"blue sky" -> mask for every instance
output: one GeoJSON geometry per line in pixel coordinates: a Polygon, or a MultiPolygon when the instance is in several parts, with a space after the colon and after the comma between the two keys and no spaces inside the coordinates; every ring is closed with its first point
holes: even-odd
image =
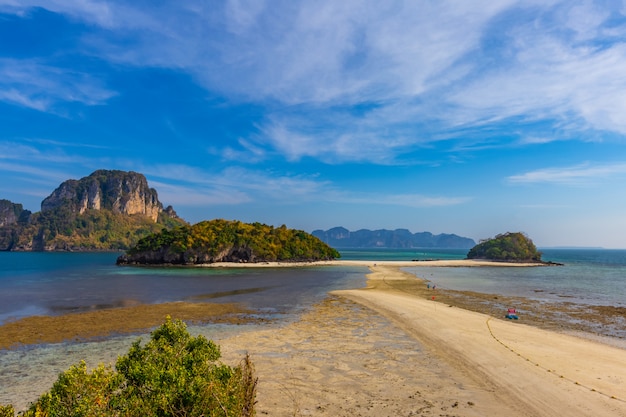
{"type": "Polygon", "coordinates": [[[171,205],[189,222],[218,218],[255,221],[307,230],[343,226],[349,229],[406,228],[413,232],[454,233],[479,240],[507,231],[525,231],[538,246],[597,246],[626,249],[626,3],[622,1],[447,1],[265,0],[199,1],[0,0],[0,196],[39,212],[41,202],[64,180],[81,178],[100,168],[143,172],[165,205],[171,205]]]}

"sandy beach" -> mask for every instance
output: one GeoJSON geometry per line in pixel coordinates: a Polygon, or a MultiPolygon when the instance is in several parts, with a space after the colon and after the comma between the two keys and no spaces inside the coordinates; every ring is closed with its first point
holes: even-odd
{"type": "Polygon", "coordinates": [[[247,351],[251,354],[259,375],[258,414],[276,416],[400,416],[421,415],[444,416],[626,416],[626,350],[591,340],[546,330],[458,308],[411,293],[401,284],[416,280],[412,275],[390,266],[373,266],[366,289],[333,292],[329,299],[299,321],[280,330],[256,332],[221,341],[225,357],[234,359],[247,351]]]}
{"type": "Polygon", "coordinates": [[[216,268],[254,268],[303,267],[328,266],[383,266],[406,267],[428,266],[433,267],[479,267],[483,266],[498,267],[516,267],[545,266],[550,264],[543,263],[521,262],[516,263],[512,262],[503,262],[475,259],[460,259],[454,260],[394,261],[350,260],[331,260],[304,262],[247,262],[236,263],[218,262],[214,263],[197,265],[197,267],[216,268]]]}
{"type": "MultiPolygon", "coordinates": [[[[626,348],[568,334],[553,323],[524,315],[517,321],[505,320],[501,311],[472,311],[458,306],[483,306],[479,295],[465,294],[461,300],[450,292],[434,292],[425,282],[400,269],[405,263],[355,261],[370,268],[366,288],[334,292],[295,322],[279,327],[264,327],[219,340],[225,363],[234,364],[249,352],[259,376],[257,415],[280,416],[528,416],[626,416],[626,348]]],[[[479,266],[476,261],[444,261],[446,266],[459,262],[479,266]]],[[[98,319],[94,317],[90,331],[97,327],[98,319]]],[[[420,261],[419,266],[436,264],[420,261]]],[[[131,310],[142,306],[128,306],[131,310]]]]}

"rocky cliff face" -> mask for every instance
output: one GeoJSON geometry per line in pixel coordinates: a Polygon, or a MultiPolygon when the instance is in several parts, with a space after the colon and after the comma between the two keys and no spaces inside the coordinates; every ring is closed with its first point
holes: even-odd
{"type": "Polygon", "coordinates": [[[0,200],[0,251],[61,251],[120,250],[129,248],[144,236],[165,229],[170,229],[187,224],[184,220],[180,219],[171,206],[164,209],[155,189],[149,188],[146,178],[141,174],[133,172],[99,170],[79,180],[67,180],[42,202],[40,212],[32,213],[20,205],[0,200]]]}
{"type": "Polygon", "coordinates": [[[23,222],[27,221],[31,213],[30,211],[24,210],[22,204],[11,203],[13,202],[3,199],[0,202],[0,227],[8,226],[17,224],[19,222],[23,222]]]}
{"type": "Polygon", "coordinates": [[[43,213],[62,207],[69,209],[72,213],[83,214],[87,209],[98,210],[106,209],[114,213],[131,215],[136,214],[142,214],[156,222],[159,215],[163,210],[163,205],[159,202],[156,190],[150,188],[144,175],[132,172],[99,170],[80,180],[69,180],[62,183],[50,196],[43,200],[41,207],[43,213]]]}

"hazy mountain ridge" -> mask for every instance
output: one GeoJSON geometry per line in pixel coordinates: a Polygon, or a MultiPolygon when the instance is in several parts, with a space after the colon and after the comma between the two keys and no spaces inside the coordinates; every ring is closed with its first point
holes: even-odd
{"type": "Polygon", "coordinates": [[[392,230],[382,229],[376,230],[362,229],[355,231],[350,231],[343,227],[335,227],[328,230],[316,230],[311,233],[329,245],[336,248],[456,248],[467,249],[471,248],[476,244],[473,239],[452,234],[442,234],[434,235],[429,232],[423,232],[413,233],[406,229],[398,229],[392,230]]]}

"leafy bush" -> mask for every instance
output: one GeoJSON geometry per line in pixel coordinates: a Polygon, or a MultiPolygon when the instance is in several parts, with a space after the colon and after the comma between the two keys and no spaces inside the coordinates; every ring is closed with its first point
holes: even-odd
{"type": "MultiPolygon", "coordinates": [[[[83,361],[62,373],[49,392],[43,395],[22,415],[26,417],[75,417],[152,416],[168,417],[181,416],[232,416],[247,417],[254,416],[255,391],[257,382],[249,356],[245,358],[239,366],[231,367],[217,362],[221,356],[219,346],[201,336],[193,337],[187,332],[185,324],[179,320],[173,321],[168,317],[165,323],[151,334],[151,340],[143,347],[140,341],[134,343],[128,353],[118,359],[115,370],[102,364],[89,373],[83,361]]],[[[13,417],[14,411],[12,406],[0,406],[0,417],[13,417]]]]}
{"type": "Polygon", "coordinates": [[[112,415],[109,408],[109,402],[120,380],[119,375],[109,367],[102,365],[88,373],[85,362],[81,360],[81,363],[73,366],[60,375],[49,392],[43,395],[39,399],[23,416],[27,417],[70,416],[76,417],[83,416],[103,417],[112,415]]]}
{"type": "Polygon", "coordinates": [[[497,235],[495,238],[483,240],[469,251],[467,255],[467,259],[484,259],[508,261],[519,261],[517,262],[528,261],[541,262],[541,252],[538,251],[531,239],[521,232],[508,232],[506,233],[497,235]]]}
{"type": "Polygon", "coordinates": [[[0,405],[0,417],[14,417],[15,413],[15,411],[12,405],[4,406],[0,405]]]}

